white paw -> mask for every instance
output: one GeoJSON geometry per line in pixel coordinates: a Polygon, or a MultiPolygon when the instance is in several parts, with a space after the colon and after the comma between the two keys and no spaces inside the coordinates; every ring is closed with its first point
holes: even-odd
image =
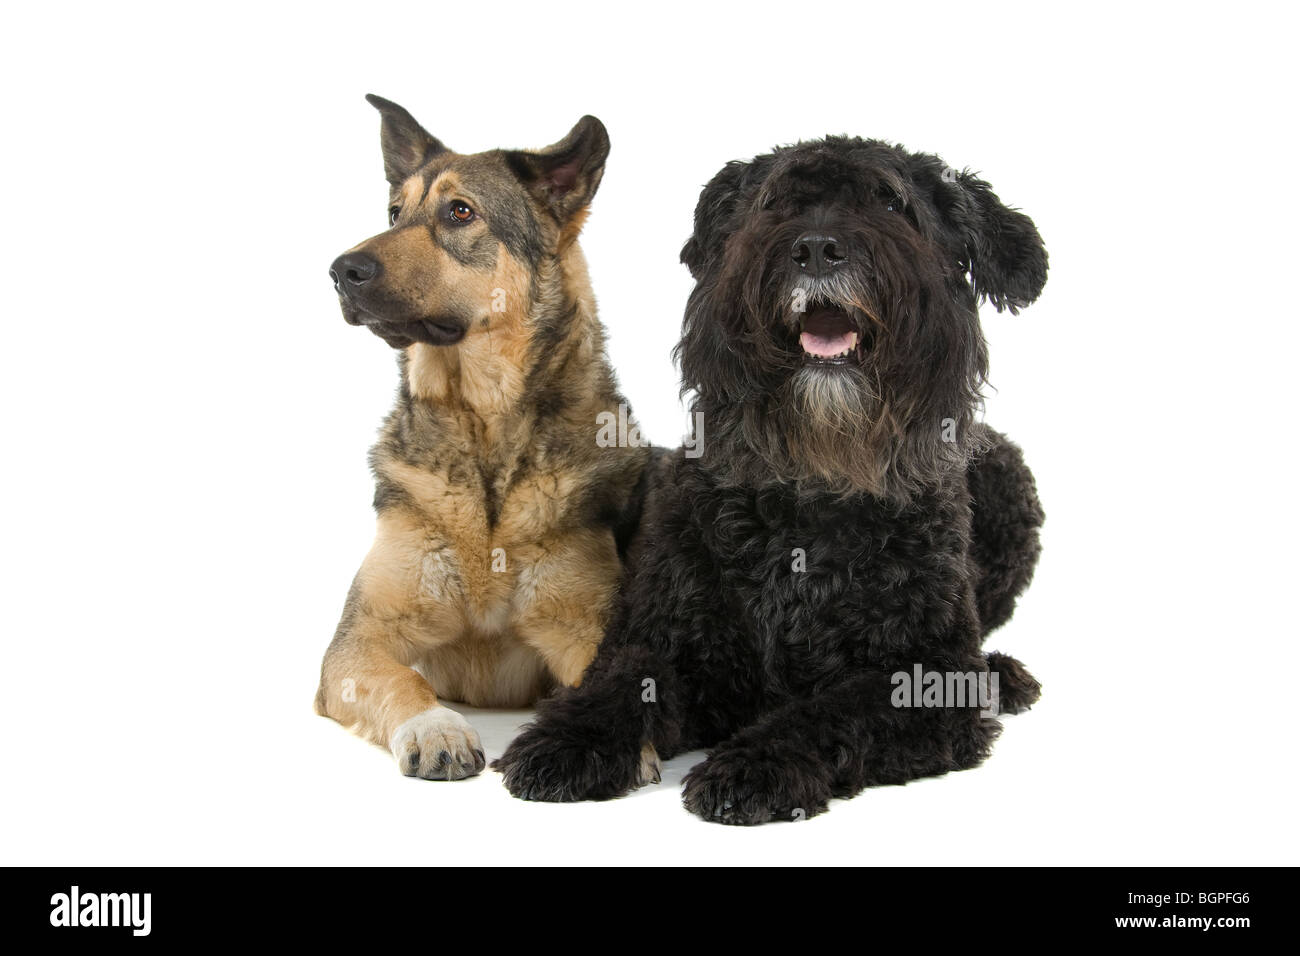
{"type": "Polygon", "coordinates": [[[479,735],[461,714],[442,706],[436,706],[409,719],[399,726],[390,739],[389,746],[403,774],[430,779],[455,780],[476,775],[483,770],[486,762],[479,735]]]}

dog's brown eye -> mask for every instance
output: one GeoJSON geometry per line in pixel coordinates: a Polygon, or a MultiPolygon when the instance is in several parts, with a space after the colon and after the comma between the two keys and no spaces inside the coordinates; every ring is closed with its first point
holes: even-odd
{"type": "Polygon", "coordinates": [[[401,210],[399,206],[393,206],[388,209],[390,226],[395,225],[401,210]]]}
{"type": "Polygon", "coordinates": [[[453,201],[449,208],[451,218],[455,221],[460,223],[464,223],[468,222],[474,218],[474,211],[466,203],[459,201],[453,201]]]}
{"type": "Polygon", "coordinates": [[[902,201],[897,198],[892,198],[887,201],[886,207],[888,211],[901,213],[904,207],[902,201]]]}

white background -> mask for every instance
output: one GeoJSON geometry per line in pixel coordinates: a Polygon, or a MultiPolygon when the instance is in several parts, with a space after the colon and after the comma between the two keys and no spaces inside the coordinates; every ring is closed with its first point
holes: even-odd
{"type": "MultiPolygon", "coordinates": [[[[1294,13],[1287,6],[1087,5],[888,4],[587,5],[427,3],[280,4],[23,6],[7,11],[3,40],[2,444],[3,734],[0,857],[5,863],[847,863],[1296,863],[1295,373],[1297,337],[1294,13]],[[380,340],[343,322],[326,271],[334,255],[384,227],[386,194],[369,91],[397,100],[456,150],[548,145],[588,111],[606,122],[614,147],[584,240],[616,370],[651,439],[674,444],[684,427],[670,355],[690,281],[677,259],[700,187],[724,161],[833,131],[890,139],[983,172],[1003,199],[1034,217],[1052,255],[1046,295],[1018,318],[985,311],[993,368],[987,419],[1025,447],[1049,514],[1043,563],[1015,618],[990,644],[1022,658],[1046,686],[1042,704],[1009,725],[989,764],[978,770],[867,793],[807,822],[745,830],[709,826],[684,813],[676,784],[695,757],[672,762],[664,784],[612,803],[554,806],[512,801],[493,772],[457,785],[404,779],[389,756],[311,712],[319,661],[373,527],[365,454],[397,385],[393,354],[380,340]]],[[[526,714],[472,716],[494,756],[526,714]]]]}

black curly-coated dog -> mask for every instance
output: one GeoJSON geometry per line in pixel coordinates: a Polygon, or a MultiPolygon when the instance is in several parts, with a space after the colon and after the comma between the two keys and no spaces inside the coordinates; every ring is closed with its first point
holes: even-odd
{"type": "Polygon", "coordinates": [[[684,803],[705,820],[736,824],[805,818],[825,809],[830,798],[978,765],[1002,728],[990,709],[962,699],[962,686],[995,687],[1003,714],[1028,708],[1039,696],[1039,684],[1015,659],[980,649],[987,632],[1005,622],[1036,566],[1043,513],[1018,447],[976,421],[988,359],[976,308],[982,298],[1013,312],[1036,299],[1046,282],[1047,254],[1032,220],[1002,204],[986,183],[931,156],[869,139],[827,137],[726,166],[704,189],[682,258],[695,278],[678,350],[685,391],[693,394],[699,456],[663,453],[656,461],[643,524],[615,618],[581,685],[551,698],[495,765],[516,797],[556,801],[611,798],[658,777],[658,758],[705,746],[711,753],[685,777],[684,803]],[[926,687],[905,689],[914,674],[926,687]]]}

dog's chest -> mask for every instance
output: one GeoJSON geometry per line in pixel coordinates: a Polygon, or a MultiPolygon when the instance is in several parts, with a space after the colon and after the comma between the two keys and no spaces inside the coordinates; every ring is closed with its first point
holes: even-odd
{"type": "Polygon", "coordinates": [[[572,507],[582,483],[579,475],[571,470],[552,467],[546,469],[491,477],[489,485],[485,480],[485,515],[493,537],[504,546],[537,541],[563,524],[568,510],[572,507]]]}
{"type": "Polygon", "coordinates": [[[826,528],[814,522],[793,522],[789,525],[755,524],[752,529],[753,540],[740,552],[744,557],[723,569],[724,590],[740,620],[744,621],[769,670],[783,674],[796,672],[817,655],[853,653],[855,643],[845,638],[854,618],[865,618],[876,601],[869,577],[873,549],[878,546],[868,530],[848,527],[826,528]]]}
{"type": "Polygon", "coordinates": [[[935,534],[936,518],[920,513],[873,507],[867,503],[822,503],[822,507],[759,500],[744,507],[727,508],[717,516],[714,539],[726,549],[719,552],[724,599],[735,620],[743,622],[744,636],[771,692],[807,693],[844,675],[844,671],[879,664],[908,651],[894,643],[895,635],[916,633],[915,618],[927,612],[929,580],[957,562],[957,555],[946,554],[953,542],[935,534]]]}
{"type": "Polygon", "coordinates": [[[417,586],[423,603],[461,608],[466,619],[482,630],[503,630],[519,602],[521,585],[539,555],[539,542],[555,542],[562,534],[568,512],[581,489],[578,475],[563,469],[502,472],[462,463],[443,469],[409,469],[400,475],[402,488],[418,513],[417,586]]]}

